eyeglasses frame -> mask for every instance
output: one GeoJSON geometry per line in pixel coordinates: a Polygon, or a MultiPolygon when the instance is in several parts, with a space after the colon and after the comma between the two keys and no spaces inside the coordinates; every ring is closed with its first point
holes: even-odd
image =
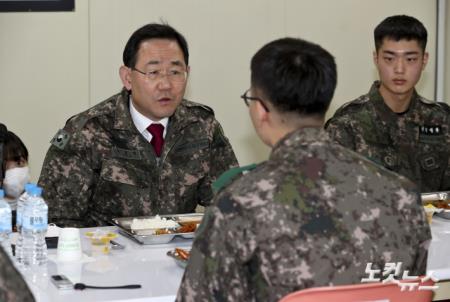
{"type": "Polygon", "coordinates": [[[250,103],[249,101],[258,101],[262,105],[266,112],[270,112],[269,108],[267,106],[264,101],[260,98],[259,97],[255,97],[247,96],[247,93],[251,90],[249,89],[245,91],[244,94],[243,94],[239,97],[242,98],[247,107],[249,107],[250,103]]]}
{"type": "MultiPolygon", "coordinates": [[[[149,77],[149,73],[144,72],[140,70],[135,67],[130,67],[130,69],[139,73],[146,76],[148,79],[149,77]]],[[[187,71],[183,71],[184,75],[184,80],[179,82],[176,83],[182,83],[186,81],[187,77],[187,71]]],[[[168,78],[168,76],[167,72],[163,74],[160,75],[164,75],[169,81],[171,81],[169,76],[168,78]]]]}

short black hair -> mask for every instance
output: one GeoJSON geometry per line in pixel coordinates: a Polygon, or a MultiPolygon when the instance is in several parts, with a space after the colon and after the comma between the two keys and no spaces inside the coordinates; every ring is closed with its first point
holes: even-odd
{"type": "Polygon", "coordinates": [[[423,24],[420,21],[413,17],[405,15],[395,15],[386,18],[379,24],[377,26],[374,31],[374,38],[376,51],[378,52],[385,38],[391,39],[395,41],[404,40],[416,40],[424,53],[427,42],[427,31],[423,24]]]}
{"type": "Polygon", "coordinates": [[[4,162],[9,161],[13,161],[20,162],[21,160],[25,160],[28,161],[28,155],[29,157],[28,151],[25,145],[22,141],[17,135],[10,131],[8,131],[6,135],[6,137],[4,145],[3,158],[4,162]]]}
{"type": "Polygon", "coordinates": [[[280,112],[295,112],[301,115],[315,115],[324,116],[333,97],[337,81],[337,74],[335,61],[333,56],[319,45],[297,38],[283,38],[271,42],[262,47],[253,57],[251,61],[251,81],[252,87],[259,89],[280,112]]]}
{"type": "Polygon", "coordinates": [[[188,46],[187,42],[183,35],[181,34],[168,24],[164,24],[150,23],[136,30],[131,36],[125,46],[123,53],[123,61],[124,65],[130,68],[134,68],[137,60],[137,54],[140,46],[142,42],[152,39],[162,39],[173,40],[177,42],[183,53],[184,59],[186,66],[188,66],[189,59],[189,55],[188,46]]]}
{"type": "Polygon", "coordinates": [[[0,158],[1,166],[0,180],[3,180],[5,174],[6,166],[7,161],[14,161],[18,163],[24,160],[28,162],[28,151],[25,145],[19,137],[12,132],[7,130],[7,127],[3,124],[0,123],[0,144],[2,144],[2,153],[3,158],[0,158]]]}

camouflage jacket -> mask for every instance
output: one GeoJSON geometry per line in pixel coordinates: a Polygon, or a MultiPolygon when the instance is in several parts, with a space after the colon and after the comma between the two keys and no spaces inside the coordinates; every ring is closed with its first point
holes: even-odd
{"type": "Polygon", "coordinates": [[[184,213],[193,212],[198,204],[206,206],[210,204],[212,197],[211,183],[223,172],[236,165],[237,161],[228,140],[224,135],[221,127],[210,108],[199,104],[184,100],[170,119],[161,158],[156,157],[152,146],[137,130],[130,116],[128,94],[125,90],[103,102],[69,119],[64,128],[55,135],[46,156],[38,183],[44,190],[44,197],[49,206],[49,222],[67,226],[89,226],[104,225],[114,217],[184,213]]]}
{"type": "Polygon", "coordinates": [[[363,157],[331,141],[323,130],[316,128],[304,128],[287,135],[273,149],[269,159],[219,192],[212,206],[208,208],[193,244],[189,260],[176,301],[277,301],[288,293],[308,287],[357,283],[368,276],[365,272],[367,262],[373,262],[372,268],[382,269],[387,262],[401,262],[410,275],[425,273],[428,246],[431,235],[416,187],[405,178],[376,165],[363,157]]]}
{"type": "Polygon", "coordinates": [[[394,113],[384,102],[378,90],[379,83],[375,82],[368,93],[353,101],[343,105],[327,123],[325,127],[329,133],[330,137],[342,145],[361,154],[379,164],[408,178],[419,186],[421,192],[442,191],[450,190],[450,107],[444,103],[438,103],[427,100],[414,92],[408,111],[401,114],[394,113]]]}
{"type": "Polygon", "coordinates": [[[0,301],[9,302],[30,302],[35,300],[30,290],[19,272],[15,268],[8,255],[4,252],[3,248],[0,248],[0,301]]]}

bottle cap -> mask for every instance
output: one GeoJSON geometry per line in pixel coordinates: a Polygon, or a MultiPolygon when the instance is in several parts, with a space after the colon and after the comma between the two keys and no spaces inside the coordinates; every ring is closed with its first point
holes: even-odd
{"type": "Polygon", "coordinates": [[[27,194],[31,194],[30,193],[31,188],[38,186],[37,185],[33,183],[28,183],[26,184],[25,185],[25,192],[26,190],[27,194]]]}
{"type": "Polygon", "coordinates": [[[31,188],[30,191],[30,195],[33,196],[41,196],[42,194],[42,188],[38,187],[39,186],[35,186],[31,188]]]}

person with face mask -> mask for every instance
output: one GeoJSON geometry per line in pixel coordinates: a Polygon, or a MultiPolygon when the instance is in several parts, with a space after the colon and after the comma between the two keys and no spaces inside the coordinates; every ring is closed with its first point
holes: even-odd
{"type": "Polygon", "coordinates": [[[13,226],[15,223],[15,213],[19,196],[23,193],[25,185],[30,180],[28,162],[28,151],[25,145],[19,137],[12,132],[7,130],[6,126],[0,123],[0,145],[1,173],[0,175],[1,179],[0,185],[5,192],[5,200],[7,200],[10,205],[13,212],[13,226]]]}

